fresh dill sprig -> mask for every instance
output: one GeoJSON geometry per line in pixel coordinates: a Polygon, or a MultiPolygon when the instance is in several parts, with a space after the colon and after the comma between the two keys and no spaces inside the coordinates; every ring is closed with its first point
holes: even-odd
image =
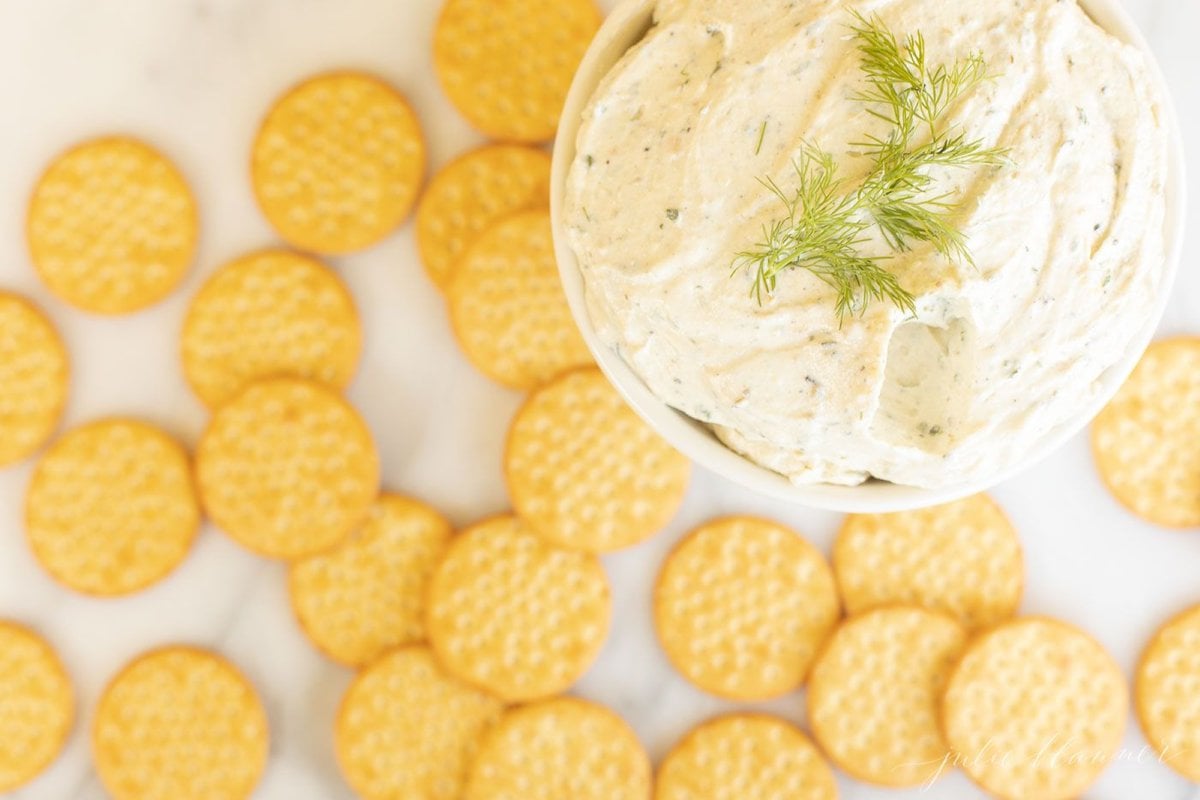
{"type": "Polygon", "coordinates": [[[750,267],[754,268],[754,281],[751,291],[760,303],[775,290],[778,276],[784,270],[795,268],[806,269],[834,289],[837,297],[836,310],[839,318],[862,312],[870,300],[890,300],[899,307],[914,312],[913,296],[900,287],[894,275],[882,267],[878,259],[862,256],[857,249],[871,224],[861,215],[857,195],[843,193],[832,155],[806,145],[794,165],[799,179],[799,187],[793,195],[788,195],[771,179],[765,178],[760,181],[785,207],[786,215],[763,230],[764,241],[753,249],[738,254],[733,272],[750,267]]]}
{"type": "Polygon", "coordinates": [[[923,123],[928,127],[930,138],[937,138],[937,122],[955,101],[987,77],[986,65],[981,55],[975,52],[948,67],[944,65],[929,67],[924,36],[919,31],[906,37],[902,44],[876,14],[869,18],[856,11],[852,11],[855,21],[850,27],[856,40],[861,59],[861,68],[866,77],[867,89],[857,94],[856,99],[872,105],[871,113],[907,132],[918,123],[923,123]]]}
{"type": "Polygon", "coordinates": [[[884,266],[885,257],[861,255],[859,249],[875,226],[893,253],[909,250],[914,242],[927,242],[942,256],[974,265],[964,234],[952,224],[960,208],[948,194],[933,194],[932,167],[959,168],[1002,165],[1006,153],[960,131],[943,129],[943,117],[962,96],[988,77],[986,65],[980,54],[972,54],[949,65],[929,65],[924,37],[919,31],[900,40],[875,16],[868,18],[855,12],[851,28],[860,56],[866,87],[855,96],[871,115],[889,124],[887,136],[869,136],[850,145],[872,159],[872,168],[857,188],[847,192],[838,178],[834,156],[805,143],[795,164],[799,187],[790,196],[768,177],[760,182],[785,205],[786,215],[763,228],[763,241],[736,256],[732,271],[754,270],[751,293],[760,304],[775,291],[779,274],[790,269],[805,269],[836,290],[836,313],[842,321],[847,315],[862,314],[871,301],[889,301],[909,314],[915,313],[915,299],[884,266]]]}
{"type": "Polygon", "coordinates": [[[942,136],[917,146],[903,140],[873,149],[869,146],[863,149],[873,154],[874,168],[857,190],[863,209],[874,219],[890,249],[899,252],[909,251],[913,242],[928,242],[943,256],[974,266],[974,261],[961,232],[951,223],[959,208],[948,194],[930,194],[934,181],[927,169],[935,166],[948,167],[993,166],[999,163],[997,151],[987,149],[978,141],[968,142],[959,134],[954,136],[942,136]]]}
{"type": "Polygon", "coordinates": [[[924,37],[920,32],[907,36],[902,44],[877,16],[867,17],[854,10],[855,23],[852,27],[868,88],[856,96],[873,115],[892,124],[887,139],[871,137],[854,145],[874,158],[874,168],[863,183],[864,204],[894,251],[908,251],[913,241],[929,242],[940,255],[975,265],[962,233],[951,224],[957,208],[947,195],[929,196],[933,180],[928,170],[933,167],[999,166],[1004,161],[1004,151],[987,147],[981,139],[968,140],[963,132],[950,133],[940,128],[944,114],[964,94],[987,78],[986,63],[977,52],[950,65],[929,66],[924,37]],[[923,136],[923,144],[914,143],[923,136]]]}

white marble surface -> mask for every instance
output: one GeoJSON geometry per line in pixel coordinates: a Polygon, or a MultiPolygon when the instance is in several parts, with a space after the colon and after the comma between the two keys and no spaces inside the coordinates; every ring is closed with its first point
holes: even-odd
{"type": "MultiPolygon", "coordinates": [[[[29,293],[47,307],[69,342],[76,366],[67,424],[106,414],[140,415],[193,443],[206,417],[185,386],[178,366],[176,337],[187,298],[219,262],[275,240],[254,207],[246,175],[249,142],[265,106],[283,88],[307,73],[338,66],[366,67],[390,78],[409,95],[425,123],[435,167],[479,141],[444,98],[431,73],[429,42],[439,0],[0,0],[0,285],[29,293]],[[31,271],[21,237],[25,198],[38,171],[61,147],[88,134],[127,130],[153,141],[179,161],[198,194],[204,221],[199,263],[183,290],[151,311],[120,320],[89,319],[49,297],[31,271]]],[[[60,649],[78,686],[81,714],[66,752],[47,773],[15,798],[87,800],[104,796],[89,767],[87,732],[96,695],[117,667],[145,648],[175,640],[217,647],[245,669],[261,689],[272,719],[272,759],[258,797],[277,800],[350,798],[331,757],[331,717],[350,674],[312,652],[290,616],[281,566],[256,559],[213,530],[205,529],[187,562],[169,580],[136,597],[109,602],[86,599],[56,586],[30,557],[21,529],[22,499],[29,465],[0,473],[0,614],[35,625],[60,649]]],[[[368,335],[367,353],[350,397],[366,414],[380,443],[387,487],[433,501],[461,525],[507,506],[498,468],[502,436],[520,397],[489,384],[467,365],[452,342],[441,300],[420,270],[410,227],[370,253],[336,261],[360,302],[368,335]]],[[[1129,672],[1146,637],[1169,613],[1200,600],[1200,534],[1157,530],[1125,514],[1103,490],[1092,467],[1085,441],[1079,436],[1053,458],[995,491],[1021,531],[1027,554],[1028,588],[1023,610],[1061,616],[1095,633],[1129,672]]],[[[643,546],[607,560],[616,600],[614,635],[579,692],[612,705],[631,720],[656,759],[693,723],[732,706],[694,691],[667,667],[656,646],[647,611],[651,582],[664,553],[685,529],[716,513],[751,511],[785,519],[827,550],[840,518],[758,499],[708,474],[698,472],[684,510],[664,534],[643,546]]],[[[1199,6],[1198,0],[1125,0],[1156,50],[1179,107],[1190,161],[1200,165],[1199,6]]],[[[1122,760],[1086,795],[1092,800],[1186,800],[1196,789],[1140,751],[1145,742],[1131,723],[1122,760]]],[[[1200,332],[1200,202],[1193,203],[1181,278],[1162,333],[1200,332]]],[[[983,796],[959,774],[925,791],[889,792],[842,780],[846,800],[893,797],[965,800],[983,796]]],[[[771,709],[801,721],[804,703],[799,695],[771,704],[771,709]]],[[[1192,170],[1189,193],[1200,200],[1200,171],[1192,170]]]]}

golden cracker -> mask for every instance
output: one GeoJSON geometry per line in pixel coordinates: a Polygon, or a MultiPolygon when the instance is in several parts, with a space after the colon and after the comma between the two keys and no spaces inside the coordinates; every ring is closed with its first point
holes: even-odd
{"type": "Polygon", "coordinates": [[[352,296],[336,274],[320,262],[299,254],[281,250],[265,250],[233,260],[213,275],[193,298],[182,331],[181,348],[184,373],[193,390],[210,409],[222,405],[252,380],[286,375],[314,380],[338,390],[344,389],[354,376],[362,350],[362,329],[352,296]]]}
{"type": "Polygon", "coordinates": [[[431,507],[398,495],[384,494],[375,502],[364,525],[347,541],[333,550],[291,563],[288,589],[296,616],[311,641],[330,658],[350,666],[363,666],[376,660],[385,652],[396,647],[421,642],[424,638],[425,593],[430,575],[441,558],[452,534],[450,524],[431,507]]]}
{"type": "Polygon", "coordinates": [[[23,626],[0,619],[0,793],[6,793],[24,785],[48,768],[62,750],[74,721],[74,694],[69,677],[54,650],[41,638],[23,626]]]}
{"type": "Polygon", "coordinates": [[[1134,689],[1134,706],[1141,728],[1163,762],[1193,782],[1200,782],[1200,606],[1196,606],[1171,619],[1155,635],[1142,654],[1135,676],[1134,689]]]}
{"type": "Polygon", "coordinates": [[[183,177],[169,160],[149,146],[132,138],[110,137],[84,142],[58,157],[40,178],[29,205],[26,230],[32,261],[43,281],[58,297],[82,310],[103,314],[122,314],[139,310],[162,300],[183,280],[193,260],[198,237],[198,219],[195,201],[183,177]]]}
{"type": "Polygon", "coordinates": [[[270,558],[291,559],[314,555],[344,542],[366,517],[379,489],[379,458],[368,428],[355,409],[333,391],[314,382],[290,378],[278,378],[253,383],[216,411],[196,450],[196,474],[203,505],[215,524],[248,549],[270,558]]]}
{"type": "Polygon", "coordinates": [[[335,750],[340,769],[353,789],[365,800],[395,800],[414,797],[423,800],[459,800],[469,764],[485,731],[498,720],[504,705],[491,695],[466,685],[444,673],[427,647],[415,646],[397,649],[360,672],[344,695],[335,724],[335,750]]]}
{"type": "Polygon", "coordinates": [[[66,401],[70,376],[70,367],[68,353],[54,326],[32,302],[12,293],[0,291],[0,467],[12,465],[32,455],[48,440],[60,421],[66,401]]]}
{"type": "Polygon", "coordinates": [[[427,274],[440,289],[447,289],[451,283],[458,260],[483,231],[508,215],[522,211],[549,207],[551,158],[543,151],[515,145],[488,145],[461,156],[441,170],[432,180],[422,196],[417,210],[416,227],[417,243],[427,274]]]}
{"type": "Polygon", "coordinates": [[[426,148],[419,122],[404,96],[376,76],[355,72],[333,72],[310,77],[278,99],[263,122],[253,146],[251,171],[254,193],[266,218],[283,239],[299,249],[322,254],[342,254],[362,250],[384,239],[404,222],[416,201],[425,170],[426,148]]]}
{"type": "Polygon", "coordinates": [[[1093,422],[1091,439],[1094,456],[1101,475],[1115,497],[1134,514],[1161,526],[1186,528],[1200,526],[1200,426],[1200,338],[1179,338],[1155,342],[1150,346],[1124,386],[1093,422]]]}
{"type": "Polygon", "coordinates": [[[697,727],[678,743],[661,764],[656,781],[655,800],[781,800],[837,800],[837,787],[833,773],[817,749],[804,733],[786,721],[768,715],[741,713],[716,718],[697,727]]]}
{"type": "Polygon", "coordinates": [[[648,756],[633,730],[622,718],[601,705],[569,697],[561,697],[508,710],[495,727],[485,735],[470,768],[463,800],[646,800],[651,794],[651,766],[648,756]]]}
{"type": "Polygon", "coordinates": [[[1096,641],[1067,623],[1040,617],[1022,617],[994,627],[970,641],[946,684],[941,707],[942,732],[958,763],[978,785],[995,796],[1017,800],[1078,797],[1095,781],[1115,755],[1123,735],[1128,711],[1128,691],[1120,668],[1096,641]]]}
{"type": "Polygon", "coordinates": [[[92,751],[97,774],[113,800],[237,800],[251,796],[266,766],[270,734],[266,713],[255,689],[234,665],[214,653],[186,646],[171,646],[147,652],[132,661],[108,684],[97,705],[91,733],[92,751]]]}
{"type": "Polygon", "coordinates": [[[999,506],[984,493],[958,501],[919,510],[881,514],[857,514],[848,516],[833,546],[833,565],[849,615],[891,604],[916,605],[950,614],[971,630],[992,625],[1015,615],[1023,593],[1024,569],[1021,546],[1015,530],[999,506]]]}
{"type": "Polygon", "coordinates": [[[683,501],[690,474],[690,461],[673,449],[629,408],[598,369],[586,368],[566,373],[531,394],[510,425],[505,452],[505,476],[514,507],[531,528],[548,541],[567,548],[602,553],[630,547],[654,535],[669,521],[683,501]]]}
{"type": "Polygon", "coordinates": [[[831,761],[858,780],[889,787],[916,787],[934,780],[946,770],[950,753],[939,729],[937,706],[949,672],[967,641],[967,631],[951,616],[917,607],[896,606],[872,610],[848,619],[832,636],[811,669],[808,690],[808,714],[814,737],[831,761]]]}
{"type": "Polygon", "coordinates": [[[150,425],[126,419],[107,419],[73,429],[52,445],[37,464],[26,494],[26,535],[35,557],[56,580],[77,591],[100,596],[123,595],[138,591],[164,578],[186,558],[202,519],[187,451],[169,435],[150,425]]]}
{"type": "Polygon", "coordinates": [[[511,702],[538,700],[564,691],[583,675],[598,654],[606,638],[611,618],[610,590],[604,568],[594,556],[563,550],[543,542],[517,518],[503,515],[480,523],[455,537],[429,583],[426,629],[434,652],[449,673],[511,702]]]}
{"type": "Polygon", "coordinates": [[[438,19],[433,42],[435,71],[446,94],[471,125],[492,139],[533,143],[552,139],[576,70],[601,21],[601,15],[592,0],[447,0],[438,19]]]}
{"type": "Polygon", "coordinates": [[[654,597],[654,617],[658,637],[670,661],[690,682],[713,694],[735,700],[761,700],[784,694],[800,687],[816,654],[840,617],[840,604],[832,573],[823,555],[793,531],[771,521],[749,517],[731,517],[710,521],[690,533],[667,558],[659,574],[654,597]]]}
{"type": "Polygon", "coordinates": [[[565,371],[592,363],[591,355],[573,319],[558,274],[548,210],[521,212],[494,225],[481,235],[458,263],[454,278],[447,292],[451,322],[458,340],[469,360],[487,376],[512,389],[531,390],[565,371]]]}

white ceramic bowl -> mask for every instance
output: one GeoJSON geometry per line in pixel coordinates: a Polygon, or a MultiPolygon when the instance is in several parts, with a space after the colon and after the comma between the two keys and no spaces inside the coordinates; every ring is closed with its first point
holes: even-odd
{"type": "Polygon", "coordinates": [[[624,0],[605,22],[580,65],[566,102],[554,150],[551,202],[558,265],[571,310],[600,368],[636,411],[674,447],[705,468],[757,492],[813,507],[848,512],[876,512],[902,510],[947,502],[991,487],[1047,456],[1086,425],[1108,402],[1131,372],[1153,336],[1167,303],[1180,260],[1185,212],[1185,184],[1181,134],[1168,90],[1147,44],[1118,0],[1079,0],[1081,6],[1103,28],[1147,54],[1152,79],[1164,100],[1165,125],[1169,136],[1169,154],[1165,235],[1167,264],[1160,297],[1153,312],[1121,360],[1102,375],[1099,395],[1079,416],[1047,434],[1019,463],[984,480],[935,489],[926,489],[873,480],[853,487],[824,484],[798,485],[724,447],[705,426],[660,401],[614,350],[599,341],[586,309],[583,277],[562,228],[562,210],[567,174],[576,154],[576,140],[583,110],[602,79],[631,46],[642,39],[651,26],[654,0],[624,0]]]}

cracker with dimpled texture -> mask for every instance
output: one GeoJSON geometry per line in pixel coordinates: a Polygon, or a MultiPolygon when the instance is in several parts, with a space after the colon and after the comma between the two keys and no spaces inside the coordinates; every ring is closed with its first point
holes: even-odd
{"type": "Polygon", "coordinates": [[[585,368],[565,374],[531,394],[512,422],[505,449],[505,477],[516,512],[543,538],[561,546],[600,554],[633,546],[658,532],[672,517],[684,499],[690,474],[690,461],[673,449],[630,409],[598,369],[585,368]]]}
{"type": "Polygon", "coordinates": [[[593,0],[447,0],[438,19],[433,42],[435,71],[446,94],[471,125],[489,137],[503,141],[540,142],[552,139],[576,70],[600,25],[601,15],[593,0]]]}
{"type": "Polygon", "coordinates": [[[344,695],[335,723],[335,751],[341,771],[355,791],[366,800],[398,800],[405,797],[426,800],[459,800],[468,767],[483,734],[498,720],[504,705],[493,696],[458,681],[442,670],[427,647],[413,646],[394,651],[360,672],[344,695]]]}
{"type": "Polygon", "coordinates": [[[405,98],[385,81],[368,74],[348,71],[321,74],[307,79],[276,101],[263,122],[253,146],[251,171],[254,193],[266,218],[283,239],[301,250],[331,255],[360,251],[383,240],[406,220],[416,200],[425,171],[426,148],[419,122],[405,98]]]}
{"type": "Polygon", "coordinates": [[[314,382],[282,377],[253,383],[216,411],[196,450],[196,471],[202,503],[216,525],[248,549],[270,558],[292,559],[313,555],[342,543],[362,523],[378,493],[380,462],[370,432],[356,410],[332,390],[314,382]]]}
{"type": "Polygon", "coordinates": [[[217,654],[185,646],[171,646],[145,653],[128,665],[111,681],[98,702],[91,733],[93,760],[102,783],[113,800],[238,800],[251,796],[266,766],[270,738],[266,713],[255,689],[235,667],[217,654]]]}
{"type": "Polygon", "coordinates": [[[426,628],[433,650],[449,673],[511,702],[531,701],[564,691],[583,675],[597,656],[607,636],[611,614],[610,590],[604,569],[595,556],[560,549],[535,536],[520,520],[506,515],[480,523],[455,537],[429,583],[426,628]]]}
{"type": "Polygon", "coordinates": [[[770,521],[749,517],[732,517],[710,521],[689,534],[668,557],[658,577],[654,599],[654,615],[658,637],[671,662],[688,680],[706,691],[731,699],[756,700],[779,696],[800,687],[817,652],[840,617],[840,605],[833,576],[824,556],[795,532],[770,521]]]}
{"type": "Polygon", "coordinates": [[[26,494],[26,534],[35,557],[56,580],[77,591],[100,596],[122,595],[140,590],[164,578],[184,560],[197,533],[201,516],[188,454],[171,436],[150,425],[130,420],[113,419],[94,422],[72,430],[53,444],[36,466],[26,494]]]}
{"type": "Polygon", "coordinates": [[[549,211],[526,211],[499,222],[482,234],[458,263],[454,279],[447,292],[451,321],[458,341],[471,362],[486,375],[509,388],[531,390],[567,370],[592,363],[591,355],[572,317],[557,271],[549,211]]]}
{"type": "Polygon", "coordinates": [[[432,508],[402,496],[385,494],[375,502],[365,523],[348,541],[333,550],[291,563],[289,575],[289,591],[294,611],[308,637],[321,651],[338,662],[363,667],[394,647],[423,641],[425,594],[429,577],[442,556],[451,536],[450,524],[432,508]]]}
{"type": "Polygon", "coordinates": [[[601,705],[565,696],[513,709],[505,713],[498,725],[484,737],[470,769],[464,800],[649,800],[651,789],[651,768],[649,758],[633,730],[623,719],[601,705]]]}
{"type": "Polygon", "coordinates": [[[814,745],[802,731],[784,720],[765,715],[742,713],[716,718],[697,727],[678,743],[661,764],[656,781],[655,800],[781,800],[836,800],[838,792],[833,773],[814,745]]]}
{"type": "Polygon", "coordinates": [[[65,346],[51,322],[29,301],[17,295],[0,291],[0,467],[8,466],[29,457],[49,439],[61,419],[69,387],[70,371],[69,359],[65,346]]]}
{"type": "Polygon", "coordinates": [[[998,505],[988,495],[980,494],[958,501],[919,510],[880,514],[856,514],[848,516],[833,546],[833,565],[848,613],[853,614],[889,604],[917,605],[951,614],[970,629],[988,626],[1013,616],[1021,600],[1024,578],[1023,556],[1016,532],[998,505]]]}
{"type": "Polygon", "coordinates": [[[122,314],[139,310],[162,300],[182,281],[192,262],[198,238],[197,208],[190,190],[177,169],[162,155],[145,144],[130,138],[110,137],[84,142],[58,157],[44,173],[33,192],[25,228],[33,265],[45,283],[58,297],[82,310],[103,314],[122,314]]]}
{"type": "Polygon", "coordinates": [[[427,274],[439,288],[445,290],[451,283],[458,260],[483,231],[506,216],[522,211],[548,207],[551,159],[544,151],[513,145],[488,145],[461,156],[441,170],[431,181],[421,198],[417,212],[416,233],[418,246],[427,274]]]}
{"type": "Polygon", "coordinates": [[[1200,342],[1200,338],[1177,338],[1152,343],[1128,380],[1092,424],[1092,450],[1102,477],[1115,497],[1136,515],[1161,526],[1186,528],[1200,526],[1200,342]]]}
{"type": "Polygon", "coordinates": [[[921,786],[937,778],[944,771],[949,751],[939,729],[937,706],[946,678],[967,640],[966,630],[949,615],[914,607],[899,606],[872,610],[847,620],[831,637],[813,667],[808,686],[808,713],[813,735],[824,751],[839,768],[860,780],[889,787],[921,786]]]}
{"type": "Polygon", "coordinates": [[[1137,669],[1134,687],[1134,707],[1142,729],[1148,740],[1166,764],[1193,782],[1200,782],[1200,605],[1186,611],[1172,619],[1159,630],[1144,651],[1137,669]]]}
{"type": "Polygon", "coordinates": [[[64,746],[74,720],[74,694],[69,677],[54,650],[41,638],[21,625],[0,619],[0,793],[9,792],[29,782],[51,764],[64,746]]]}
{"type": "Polygon", "coordinates": [[[191,387],[209,408],[219,407],[252,380],[285,375],[315,380],[337,390],[344,389],[354,376],[362,350],[362,329],[353,299],[344,284],[331,269],[308,257],[282,250],[264,250],[232,261],[212,276],[194,297],[183,326],[181,341],[184,372],[191,387]]]}
{"type": "Polygon", "coordinates": [[[1022,617],[997,626],[970,641],[947,682],[941,705],[942,731],[959,764],[975,782],[991,794],[1012,800],[1063,800],[1079,796],[1099,777],[1120,746],[1128,713],[1128,692],[1123,674],[1109,654],[1085,633],[1061,621],[1038,617],[1022,617]]]}

